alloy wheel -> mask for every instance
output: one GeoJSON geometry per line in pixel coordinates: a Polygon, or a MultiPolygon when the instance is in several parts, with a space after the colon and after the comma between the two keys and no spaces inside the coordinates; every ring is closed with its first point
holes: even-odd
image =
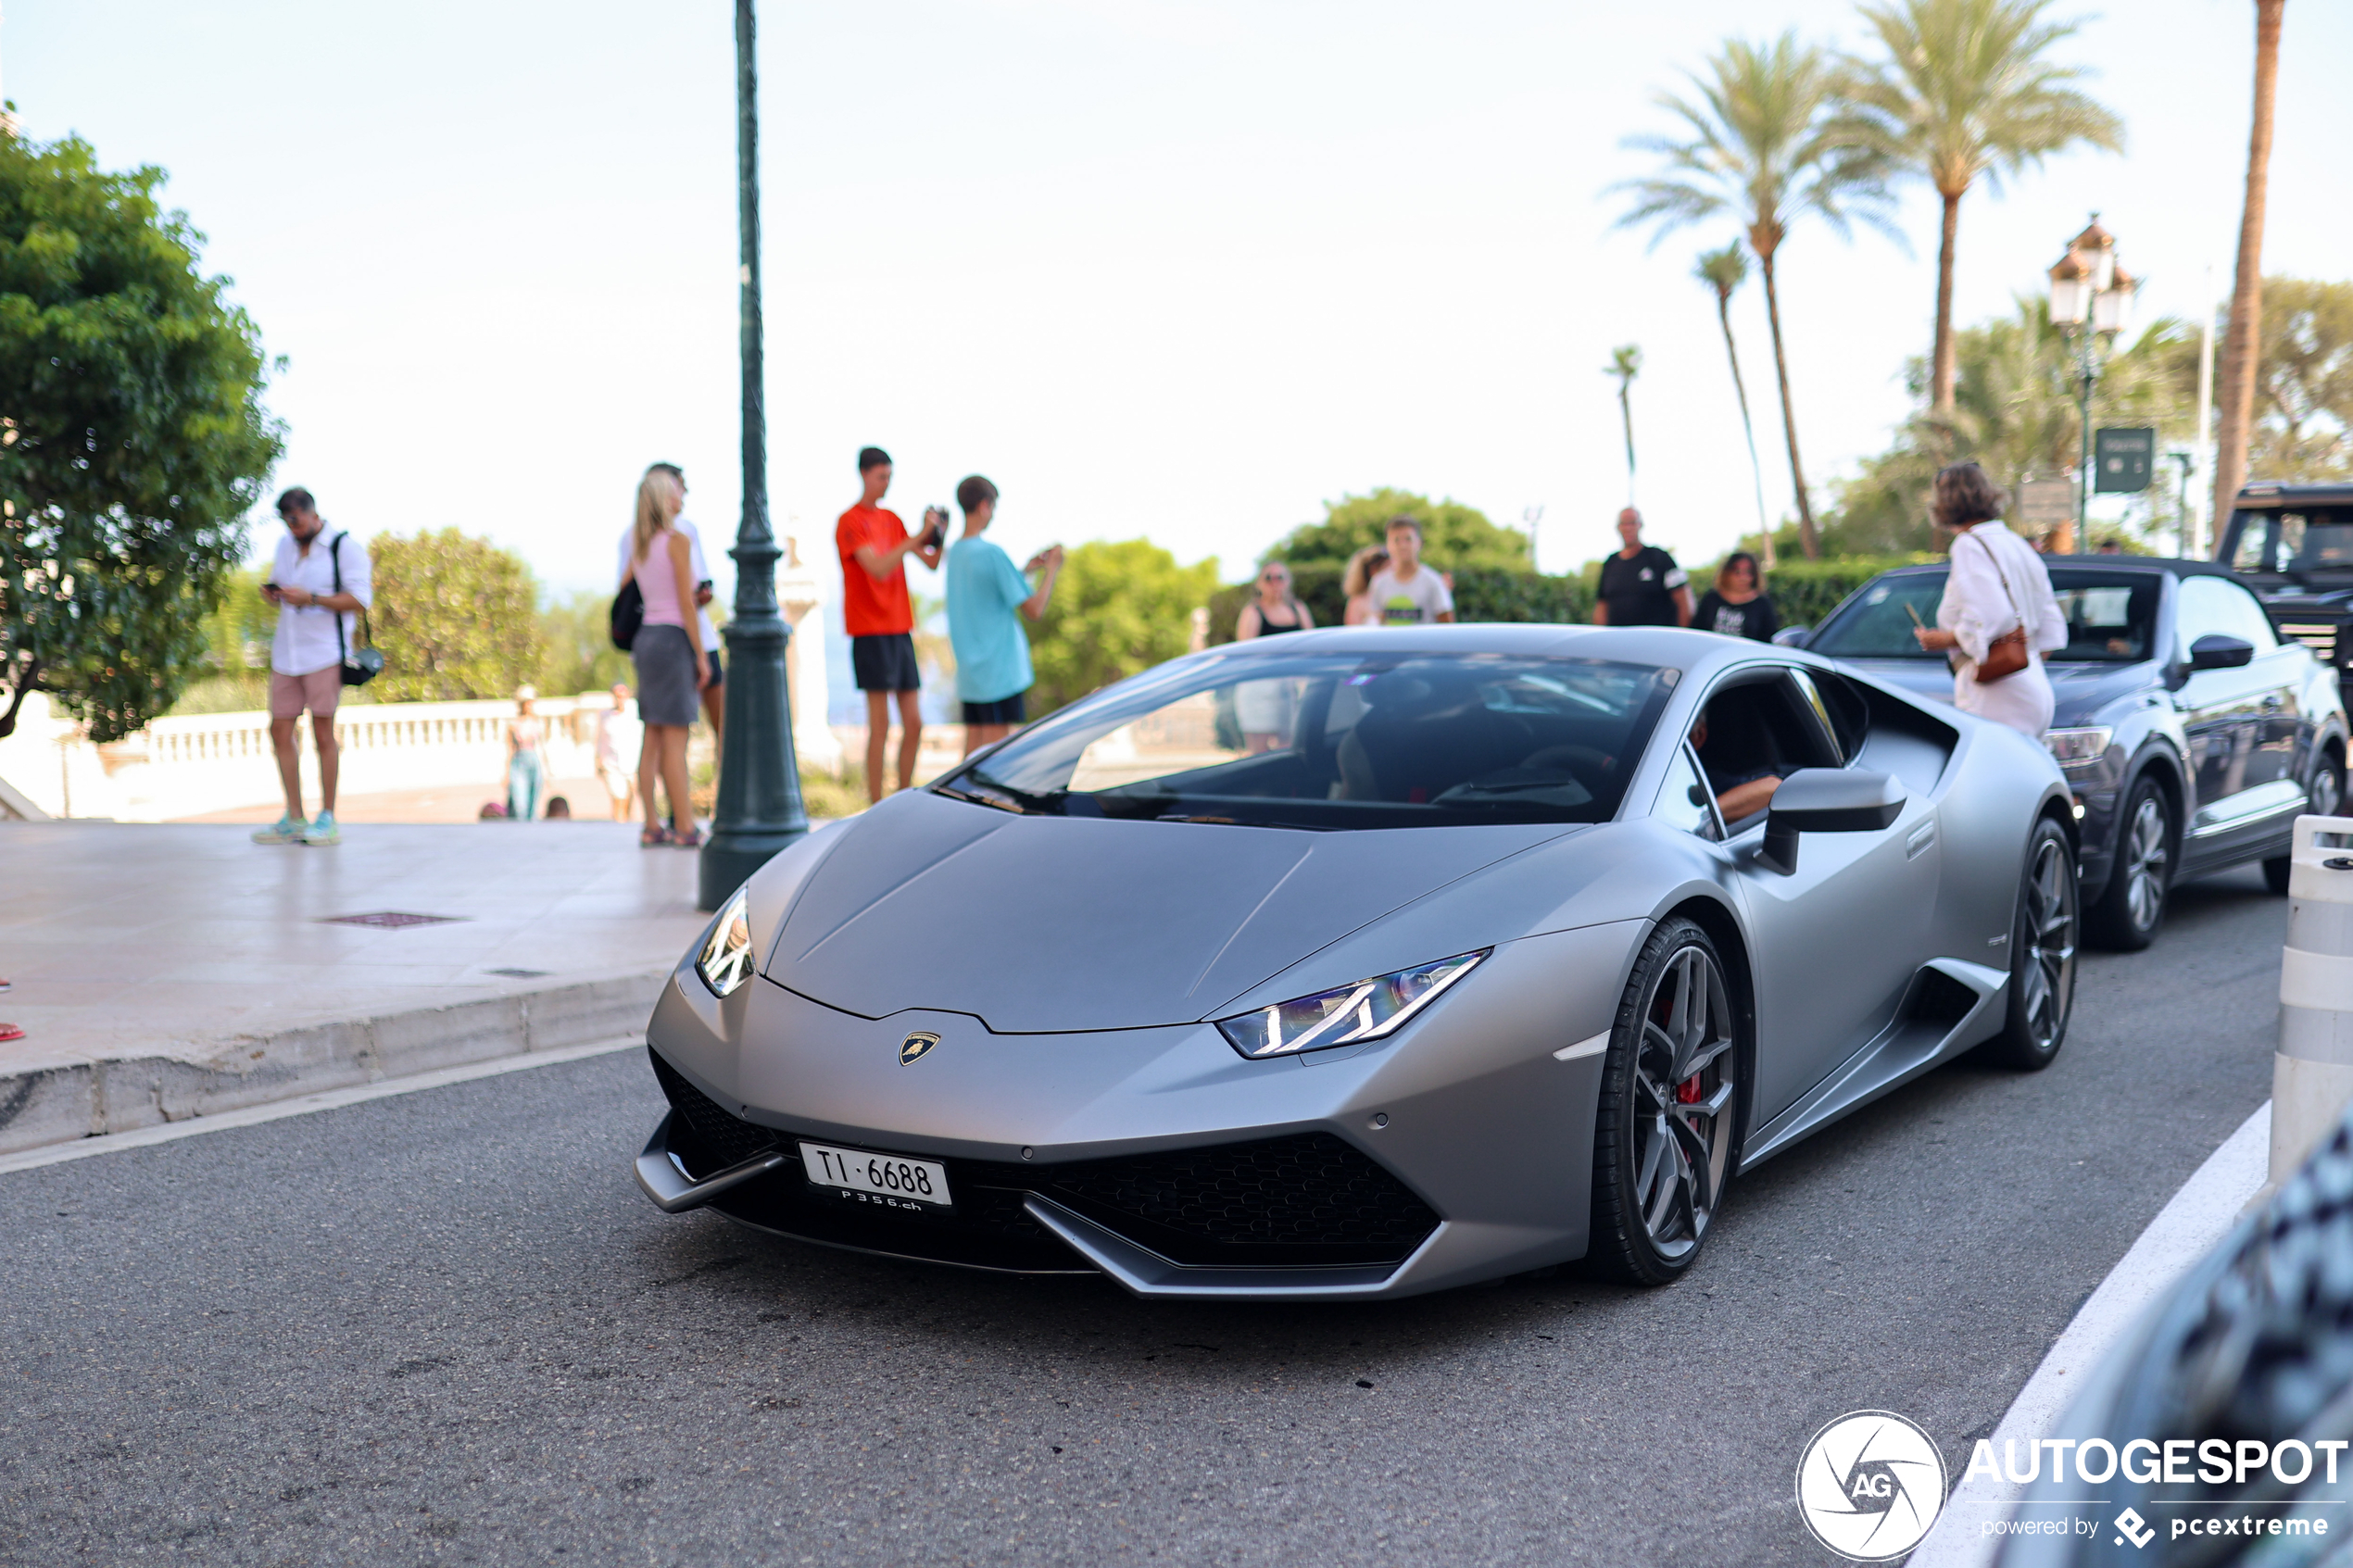
{"type": "Polygon", "coordinates": [[[2076,883],[2068,861],[2070,847],[2056,834],[2041,842],[2024,888],[2023,932],[2025,946],[2016,981],[2023,987],[2027,1030],[2036,1051],[2054,1050],[2070,1014],[2075,972],[2078,914],[2076,883]]]}
{"type": "Polygon", "coordinates": [[[1663,968],[1645,1010],[1634,1070],[1636,1098],[1633,1195],[1650,1242],[1663,1259],[1674,1260],[1691,1252],[1704,1234],[1725,1185],[1732,1140],[1736,1094],[1733,1019],[1725,981],[1706,950],[1690,946],[1674,954],[1663,968]]]}
{"type": "Polygon", "coordinates": [[[2145,933],[2154,926],[2161,912],[2167,891],[2167,874],[2170,863],[2169,826],[2163,803],[2152,794],[2142,796],[2125,834],[2123,873],[2126,879],[2127,909],[2134,926],[2145,933]]]}
{"type": "Polygon", "coordinates": [[[2309,810],[2311,815],[2336,816],[2342,801],[2343,789],[2337,763],[2332,759],[2324,758],[2314,771],[2309,794],[2309,810]]]}

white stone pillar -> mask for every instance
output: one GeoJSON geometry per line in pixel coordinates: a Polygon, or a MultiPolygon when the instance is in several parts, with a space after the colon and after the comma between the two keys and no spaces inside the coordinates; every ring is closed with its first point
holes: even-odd
{"type": "Polygon", "coordinates": [[[786,650],[786,682],[793,710],[793,740],[799,763],[840,776],[847,754],[828,723],[829,694],[824,608],[827,596],[821,571],[802,560],[798,519],[790,521],[784,540],[785,558],[778,563],[776,584],[779,604],[792,633],[786,650]]]}

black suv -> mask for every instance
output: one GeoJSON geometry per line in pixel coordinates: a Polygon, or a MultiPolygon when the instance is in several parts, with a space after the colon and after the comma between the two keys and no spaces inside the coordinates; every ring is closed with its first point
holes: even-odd
{"type": "Polygon", "coordinates": [[[2295,485],[2261,483],[2244,487],[2221,538],[2217,557],[2259,596],[2281,634],[2304,643],[2345,682],[2353,671],[2353,636],[2346,624],[2353,616],[2353,483],[2295,485]]]}
{"type": "MultiPolygon", "coordinates": [[[[2274,892],[2286,892],[2293,821],[2301,811],[2334,812],[2346,777],[2347,714],[2336,683],[2303,645],[2277,638],[2258,600],[2221,565],[2203,561],[2092,556],[2048,558],[2048,578],[2069,622],[2070,643],[2045,660],[2057,705],[2045,742],[2071,785],[2080,820],[2082,888],[2090,935],[2106,947],[2138,949],[2155,937],[2171,882],[2259,860],[2274,892]]],[[[1944,657],[1922,652],[1913,637],[1914,616],[1933,624],[1947,571],[1942,563],[1901,568],[1868,582],[1812,630],[1781,635],[1880,679],[1949,703],[1954,684],[1944,657]]]]}

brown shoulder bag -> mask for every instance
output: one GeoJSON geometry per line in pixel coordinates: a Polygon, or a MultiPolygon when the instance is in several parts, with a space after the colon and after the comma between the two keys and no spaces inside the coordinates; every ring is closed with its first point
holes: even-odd
{"type": "Polygon", "coordinates": [[[2025,669],[2029,662],[2024,619],[1999,563],[1990,546],[1980,540],[1981,547],[1987,553],[2020,623],[2010,632],[1989,642],[1985,658],[1975,665],[1974,679],[1980,684],[1987,684],[2011,676],[2025,669]]]}

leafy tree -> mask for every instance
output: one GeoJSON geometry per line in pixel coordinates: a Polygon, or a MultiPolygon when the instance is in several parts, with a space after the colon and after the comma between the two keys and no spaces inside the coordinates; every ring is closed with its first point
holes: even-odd
{"type": "Polygon", "coordinates": [[[510,696],[519,685],[535,681],[543,667],[543,649],[533,576],[520,557],[452,528],[405,537],[383,533],[370,543],[375,602],[370,620],[387,667],[371,687],[381,701],[491,699],[510,696]]]}
{"type": "Polygon", "coordinates": [[[1358,548],[1384,542],[1389,521],[1399,515],[1412,516],[1423,525],[1425,559],[1440,570],[1449,571],[1483,567],[1534,571],[1527,535],[1491,522],[1481,511],[1449,499],[1436,502],[1417,494],[1385,487],[1327,503],[1324,521],[1297,527],[1267,552],[1265,558],[1281,560],[1296,569],[1320,563],[1341,567],[1358,548]]]}
{"type": "Polygon", "coordinates": [[[1654,102],[1683,122],[1683,138],[1652,135],[1628,138],[1627,146],[1661,156],[1661,173],[1618,184],[1634,201],[1617,226],[1656,225],[1653,245],[1678,227],[1728,218],[1742,226],[1764,282],[1803,548],[1810,558],[1820,552],[1791,401],[1787,355],[1778,299],[1777,269],[1780,245],[1796,219],[1813,213],[1843,234],[1856,217],[1882,227],[1887,196],[1885,157],[1855,141],[1839,115],[1837,66],[1826,50],[1803,44],[1792,31],[1765,44],[1729,39],[1691,81],[1692,99],[1659,92],[1654,102]]]}
{"type": "MultiPolygon", "coordinates": [[[[2079,458],[2081,432],[2072,350],[2065,335],[2051,324],[2045,300],[2019,299],[2014,314],[1956,333],[1957,383],[1954,408],[1942,417],[1929,405],[1931,365],[1925,358],[1910,361],[1906,381],[1922,405],[1899,431],[1889,451],[1864,462],[1858,478],[1840,487],[1836,508],[1822,530],[1826,546],[1842,553],[1875,553],[1934,548],[1927,510],[1928,488],[1939,466],[1973,458],[2005,486],[2029,477],[2055,478],[2070,473],[2079,458]]],[[[2196,338],[2176,320],[2155,321],[2133,344],[2111,356],[2095,394],[2095,424],[2149,424],[2159,428],[2160,440],[2187,438],[2194,419],[2196,338]]]]}
{"type": "Polygon", "coordinates": [[[1748,276],[1747,258],[1737,241],[1716,251],[1703,253],[1697,259],[1693,275],[1710,287],[1716,295],[1721,332],[1725,342],[1752,466],[1765,567],[1775,566],[1775,544],[1766,508],[1752,418],[1729,315],[1729,299],[1748,276]]]}
{"type": "Polygon", "coordinates": [[[2263,282],[2262,354],[2256,379],[2259,403],[2251,436],[2248,471],[2253,477],[2287,482],[2335,479],[2353,475],[2353,282],[2330,282],[2275,276],[2263,282]]]}
{"type": "Polygon", "coordinates": [[[165,710],[204,663],[207,622],[245,546],[245,521],[282,448],[282,427],[263,412],[264,357],[253,321],[225,299],[229,280],[198,271],[199,235],[184,216],[157,207],[161,169],[101,172],[90,145],[75,138],[42,145],[0,131],[0,736],[11,733],[26,695],[47,691],[100,742],[122,738],[165,710]]]}
{"type": "Polygon", "coordinates": [[[538,614],[544,659],[536,684],[549,695],[569,695],[607,690],[617,683],[635,683],[629,655],[612,646],[610,632],[610,595],[583,591],[547,604],[538,614]]]}
{"type": "Polygon", "coordinates": [[[2256,40],[2251,130],[2233,296],[2221,360],[2215,404],[2217,421],[2211,518],[2229,518],[2246,475],[2263,321],[2261,251],[2268,209],[2268,163],[2273,139],[2279,49],[2285,0],[2254,0],[2256,40]]]}
{"type": "Polygon", "coordinates": [[[1181,568],[1172,554],[1142,538],[1128,542],[1083,544],[1068,550],[1054,596],[1033,638],[1033,661],[1037,677],[1029,703],[1032,718],[1044,715],[1110,684],[1187,651],[1190,645],[1193,610],[1204,606],[1218,584],[1215,558],[1181,568]]]}
{"type": "Polygon", "coordinates": [[[1998,194],[2002,178],[2039,165],[2047,156],[2081,143],[2120,152],[2124,134],[2119,117],[2070,85],[2082,72],[2047,61],[2047,51],[2077,31],[2077,25],[2042,19],[2053,0],[1882,0],[1861,10],[1886,54],[1881,61],[1857,63],[1848,90],[1865,142],[1935,187],[1943,208],[1931,383],[1931,408],[1942,415],[1954,408],[1957,373],[1951,311],[1958,217],[1962,197],[1981,178],[1998,194]]]}

